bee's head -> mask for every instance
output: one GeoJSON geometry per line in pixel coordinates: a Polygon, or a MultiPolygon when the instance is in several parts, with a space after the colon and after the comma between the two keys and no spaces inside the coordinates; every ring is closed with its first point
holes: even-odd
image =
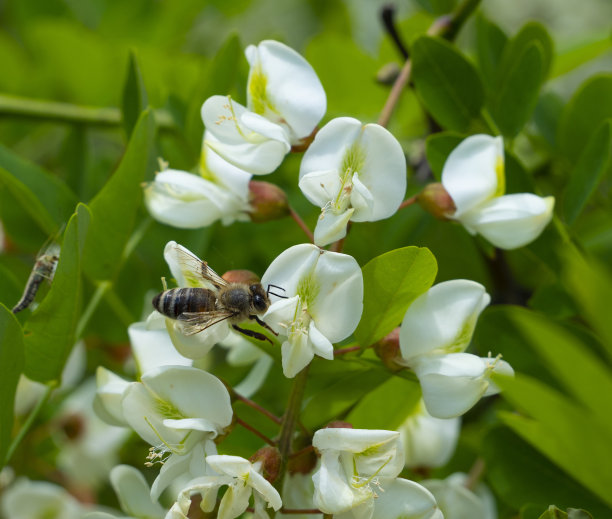
{"type": "Polygon", "coordinates": [[[252,304],[255,313],[260,314],[264,313],[268,309],[270,302],[268,297],[261,283],[256,283],[249,286],[249,290],[251,294],[252,304]]]}

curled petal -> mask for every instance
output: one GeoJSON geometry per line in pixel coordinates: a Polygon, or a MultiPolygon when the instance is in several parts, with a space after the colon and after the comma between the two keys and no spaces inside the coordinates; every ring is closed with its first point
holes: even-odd
{"type": "Polygon", "coordinates": [[[317,329],[314,321],[311,321],[309,327],[309,339],[311,343],[313,352],[318,355],[328,360],[332,360],[334,356],[334,351],[333,346],[329,339],[317,329]]]}
{"type": "Polygon", "coordinates": [[[298,333],[291,339],[283,342],[281,349],[283,373],[288,378],[293,378],[305,367],[309,364],[314,356],[314,352],[308,343],[308,336],[304,334],[298,333]]]}
{"type": "Polygon", "coordinates": [[[248,83],[248,103],[249,109],[278,122],[285,122],[291,130],[293,141],[306,137],[311,133],[326,111],[326,97],[322,86],[315,72],[305,59],[292,49],[276,41],[266,40],[256,46],[250,45],[245,52],[251,68],[248,83]]]}
{"type": "MultiPolygon", "coordinates": [[[[377,519],[444,519],[442,512],[437,506],[436,499],[430,491],[420,484],[402,478],[398,478],[388,482],[382,482],[385,492],[381,493],[375,503],[374,517],[377,519]]],[[[475,518],[480,516],[474,515],[469,517],[475,518]]]]}
{"type": "Polygon", "coordinates": [[[315,244],[322,247],[340,239],[346,236],[347,229],[347,225],[355,210],[352,208],[338,214],[330,210],[324,209],[317,222],[314,232],[314,238],[315,244]]]}
{"type": "Polygon", "coordinates": [[[312,203],[322,208],[326,206],[328,202],[334,198],[341,188],[341,182],[337,170],[333,169],[309,172],[299,178],[299,187],[307,199],[312,203]]]}
{"type": "Polygon", "coordinates": [[[554,197],[543,198],[533,194],[526,193],[524,194],[513,194],[495,198],[486,204],[464,215],[461,220],[467,229],[480,234],[497,247],[508,250],[521,247],[535,240],[551,220],[554,204],[554,197]]]}
{"type": "Polygon", "coordinates": [[[128,426],[123,414],[123,410],[121,402],[125,391],[130,383],[100,365],[96,371],[96,377],[97,389],[93,404],[96,414],[104,421],[109,424],[119,426],[128,426]]]}
{"type": "Polygon", "coordinates": [[[320,468],[313,476],[313,480],[315,488],[314,499],[315,506],[325,513],[332,514],[336,514],[348,510],[354,506],[354,493],[343,474],[337,454],[330,452],[323,452],[322,455],[320,468]]]}
{"type": "Polygon", "coordinates": [[[477,207],[495,196],[503,193],[503,166],[503,141],[501,137],[492,137],[488,135],[480,134],[471,136],[463,140],[449,155],[444,165],[441,178],[442,184],[452,198],[456,208],[454,217],[459,219],[466,212],[477,207]]]}
{"type": "Polygon", "coordinates": [[[161,518],[164,514],[164,510],[161,505],[151,498],[149,486],[141,472],[135,468],[128,465],[117,465],[110,471],[110,480],[121,505],[121,509],[129,515],[135,517],[140,517],[161,518]]]}
{"type": "Polygon", "coordinates": [[[230,329],[228,323],[224,321],[219,322],[210,326],[198,333],[191,335],[184,335],[182,324],[179,320],[166,319],[167,329],[168,333],[173,344],[177,351],[184,357],[191,359],[199,359],[205,356],[213,347],[217,343],[225,339],[228,334],[230,329]]]}
{"type": "Polygon", "coordinates": [[[482,311],[490,303],[490,297],[481,284],[467,280],[452,280],[437,284],[416,299],[407,310],[400,329],[400,345],[402,356],[409,364],[420,355],[432,353],[452,353],[464,351],[470,343],[478,317],[482,311]]]}

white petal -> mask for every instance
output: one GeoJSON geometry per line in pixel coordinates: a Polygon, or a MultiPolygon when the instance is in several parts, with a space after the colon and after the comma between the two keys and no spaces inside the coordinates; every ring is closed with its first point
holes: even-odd
{"type": "Polygon", "coordinates": [[[117,375],[101,366],[96,369],[96,382],[98,387],[94,401],[94,409],[96,413],[102,420],[111,425],[122,426],[128,426],[123,414],[122,401],[123,395],[130,383],[117,375]]]}
{"type": "MultiPolygon", "coordinates": [[[[270,284],[274,284],[283,288],[285,296],[291,297],[297,294],[297,287],[301,280],[312,272],[322,252],[320,248],[312,244],[298,244],[287,249],[274,259],[262,277],[262,284],[265,288],[270,284]]],[[[274,302],[274,295],[272,299],[274,302]]]]}
{"type": "MultiPolygon", "coordinates": [[[[514,371],[512,367],[506,362],[500,359],[493,359],[488,357],[481,359],[486,362],[488,366],[492,367],[491,371],[498,374],[506,376],[514,376],[514,371]]],[[[502,390],[493,382],[487,378],[489,383],[487,388],[483,396],[490,396],[498,393],[502,390]]],[[[490,376],[490,372],[488,375],[490,376]]]]}
{"type": "Polygon", "coordinates": [[[133,324],[128,327],[128,333],[130,340],[132,351],[140,373],[144,373],[151,369],[165,365],[178,365],[191,366],[193,361],[180,355],[175,348],[165,327],[158,330],[152,330],[148,328],[147,323],[143,322],[139,322],[133,324]]]}
{"type": "Polygon", "coordinates": [[[309,340],[314,353],[328,360],[333,360],[334,356],[334,351],[332,343],[317,329],[314,321],[311,321],[309,327],[309,340]]]}
{"type": "Polygon", "coordinates": [[[357,171],[359,180],[372,196],[372,209],[361,208],[354,213],[352,221],[374,221],[387,218],[394,214],[403,200],[405,194],[407,181],[406,172],[406,160],[400,144],[388,130],[376,124],[366,124],[358,142],[364,151],[365,161],[361,169],[357,171]]]}
{"type": "Polygon", "coordinates": [[[554,197],[543,198],[533,194],[526,193],[509,195],[498,197],[466,214],[461,218],[461,222],[474,231],[480,234],[497,247],[508,250],[521,247],[535,240],[551,220],[554,203],[554,197]]]}
{"type": "Polygon", "coordinates": [[[208,464],[217,472],[235,478],[245,477],[251,471],[251,463],[244,458],[238,456],[222,455],[212,455],[207,457],[208,464]]]}
{"type": "Polygon", "coordinates": [[[421,385],[424,401],[428,411],[432,416],[440,418],[449,418],[462,415],[470,409],[484,394],[488,386],[488,382],[485,377],[487,370],[487,362],[474,355],[463,353],[456,353],[445,355],[419,357],[414,367],[415,372],[421,385]]]}
{"type": "Polygon", "coordinates": [[[308,337],[304,334],[297,334],[291,343],[288,339],[283,343],[281,349],[283,373],[288,378],[294,378],[303,368],[309,364],[314,356],[314,353],[308,343],[308,337]]]}
{"type": "Polygon", "coordinates": [[[248,87],[248,103],[251,110],[262,104],[262,100],[253,99],[257,89],[252,85],[258,73],[262,73],[266,80],[265,98],[272,106],[272,110],[266,110],[266,116],[272,118],[275,113],[289,125],[295,138],[299,139],[309,135],[323,116],[326,109],[326,99],[324,90],[315,72],[305,59],[292,49],[276,41],[267,40],[260,43],[257,47],[249,46],[246,51],[247,58],[251,66],[248,87]]]}
{"type": "Polygon", "coordinates": [[[216,185],[196,175],[174,170],[166,170],[157,175],[154,182],[147,185],[145,189],[145,202],[150,213],[157,220],[168,225],[181,228],[198,228],[208,226],[222,217],[228,195],[216,185]]]}
{"type": "Polygon", "coordinates": [[[262,497],[276,512],[282,505],[281,497],[277,490],[260,474],[251,468],[248,482],[251,487],[259,493],[262,497]]]}
{"type": "Polygon", "coordinates": [[[317,296],[308,304],[308,310],[315,322],[318,330],[332,343],[338,342],[349,336],[355,329],[360,320],[363,308],[363,278],[361,269],[355,259],[349,255],[325,251],[320,255],[312,277],[317,286],[317,296]]]}
{"type": "Polygon", "coordinates": [[[337,170],[333,169],[329,170],[315,171],[302,175],[299,180],[299,187],[307,199],[312,203],[322,208],[337,197],[341,187],[341,181],[337,170]]]}
{"type": "Polygon", "coordinates": [[[206,177],[211,176],[218,185],[223,187],[233,194],[244,203],[248,203],[249,185],[252,175],[242,169],[238,168],[222,158],[210,148],[202,150],[206,170],[204,173],[206,177]]]}
{"type": "Polygon", "coordinates": [[[396,442],[398,441],[400,436],[398,432],[394,431],[344,428],[325,428],[315,432],[313,439],[313,446],[320,451],[331,449],[357,453],[363,452],[374,446],[396,442]]]}
{"type": "Polygon", "coordinates": [[[192,359],[199,359],[203,357],[219,342],[225,339],[228,334],[230,329],[228,323],[224,321],[219,322],[193,335],[184,335],[182,322],[177,320],[167,319],[167,331],[172,342],[178,353],[187,358],[192,359]]]}
{"type": "Polygon", "coordinates": [[[359,178],[359,174],[355,172],[352,178],[353,188],[350,199],[352,208],[355,208],[355,212],[352,218],[353,221],[373,221],[374,217],[374,210],[376,202],[373,195],[365,184],[363,184],[359,178]]]}
{"type": "Polygon", "coordinates": [[[443,168],[441,179],[443,185],[453,200],[456,208],[455,218],[460,218],[466,212],[485,202],[495,196],[498,189],[498,168],[503,166],[503,141],[501,137],[492,137],[488,135],[478,134],[464,139],[449,155],[443,168]]]}
{"type": "Polygon", "coordinates": [[[121,509],[129,515],[135,517],[160,518],[164,516],[164,510],[159,503],[152,501],[149,486],[141,472],[135,468],[128,465],[118,465],[113,468],[110,473],[110,480],[121,505],[121,509]]]}
{"type": "Polygon", "coordinates": [[[30,481],[26,478],[20,478],[3,492],[1,506],[4,517],[15,519],[30,519],[40,517],[56,519],[80,519],[85,512],[84,507],[61,486],[42,481],[30,481]]]}
{"type": "Polygon", "coordinates": [[[437,284],[416,299],[407,310],[400,329],[400,345],[402,356],[409,364],[418,356],[429,353],[451,353],[464,351],[470,343],[477,320],[481,312],[490,303],[490,297],[486,292],[484,286],[476,282],[467,280],[452,280],[437,284]]]}
{"type": "Polygon", "coordinates": [[[322,452],[321,463],[319,470],[313,476],[313,480],[315,488],[314,499],[315,506],[325,513],[334,514],[350,509],[353,505],[354,497],[352,488],[345,479],[336,452],[322,452]]]}
{"type": "Polygon", "coordinates": [[[434,496],[441,510],[445,515],[445,517],[464,517],[484,519],[496,519],[497,515],[494,504],[483,499],[467,488],[464,484],[466,478],[464,474],[458,479],[458,473],[449,476],[446,480],[428,480],[422,481],[423,486],[427,488],[434,496]]]}
{"type": "MultiPolygon", "coordinates": [[[[438,507],[435,498],[429,490],[415,482],[400,478],[386,482],[381,480],[384,490],[375,501],[375,507],[374,516],[378,519],[444,519],[442,513],[438,507]]],[[[470,516],[471,519],[480,519],[480,516],[470,516]]],[[[456,517],[451,515],[448,518],[456,517]]]]}
{"type": "Polygon", "coordinates": [[[237,481],[230,485],[223,496],[221,500],[217,516],[217,519],[234,519],[241,515],[247,509],[252,491],[251,488],[240,481],[237,481]]]}
{"type": "Polygon", "coordinates": [[[219,432],[231,423],[233,414],[229,394],[226,388],[218,378],[200,369],[182,366],[166,366],[148,372],[141,377],[142,383],[161,400],[172,403],[184,417],[203,418],[215,424],[219,432]],[[199,395],[197,399],[193,397],[199,395]]]}
{"type": "Polygon", "coordinates": [[[279,300],[271,304],[263,319],[273,330],[281,335],[288,336],[288,325],[294,321],[297,308],[299,301],[299,297],[298,295],[279,300]]]}
{"type": "Polygon", "coordinates": [[[321,215],[318,219],[314,232],[314,240],[316,245],[322,247],[338,240],[346,236],[346,227],[355,210],[351,208],[337,215],[333,210],[324,209],[321,215]]]}
{"type": "Polygon", "coordinates": [[[436,468],[444,465],[449,461],[455,450],[459,435],[461,422],[460,418],[441,419],[431,416],[426,410],[423,405],[419,405],[418,411],[407,419],[399,428],[405,454],[405,466],[409,468],[424,467],[436,468]]]}

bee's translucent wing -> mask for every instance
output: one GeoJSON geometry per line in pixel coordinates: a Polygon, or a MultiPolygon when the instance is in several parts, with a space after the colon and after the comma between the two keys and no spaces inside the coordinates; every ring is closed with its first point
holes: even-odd
{"type": "Polygon", "coordinates": [[[175,243],[170,252],[170,259],[175,260],[188,286],[206,288],[218,291],[222,287],[229,284],[211,268],[210,268],[206,262],[201,260],[184,247],[175,243]]]}
{"type": "Polygon", "coordinates": [[[209,312],[183,312],[178,318],[179,326],[183,334],[189,336],[200,332],[208,328],[233,316],[233,312],[225,310],[214,310],[209,312]]]}

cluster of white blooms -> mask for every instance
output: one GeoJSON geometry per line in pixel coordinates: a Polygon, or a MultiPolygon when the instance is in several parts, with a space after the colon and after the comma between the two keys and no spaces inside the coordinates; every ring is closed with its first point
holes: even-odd
{"type": "Polygon", "coordinates": [[[454,280],[437,284],[415,300],[406,311],[400,330],[400,347],[403,363],[414,370],[420,382],[426,408],[431,415],[438,418],[451,418],[465,413],[483,396],[495,394],[500,391],[489,379],[493,372],[511,375],[513,371],[509,364],[497,357],[478,357],[472,354],[464,353],[471,340],[479,314],[490,303],[490,297],[479,283],[466,280],[454,280]]]}

